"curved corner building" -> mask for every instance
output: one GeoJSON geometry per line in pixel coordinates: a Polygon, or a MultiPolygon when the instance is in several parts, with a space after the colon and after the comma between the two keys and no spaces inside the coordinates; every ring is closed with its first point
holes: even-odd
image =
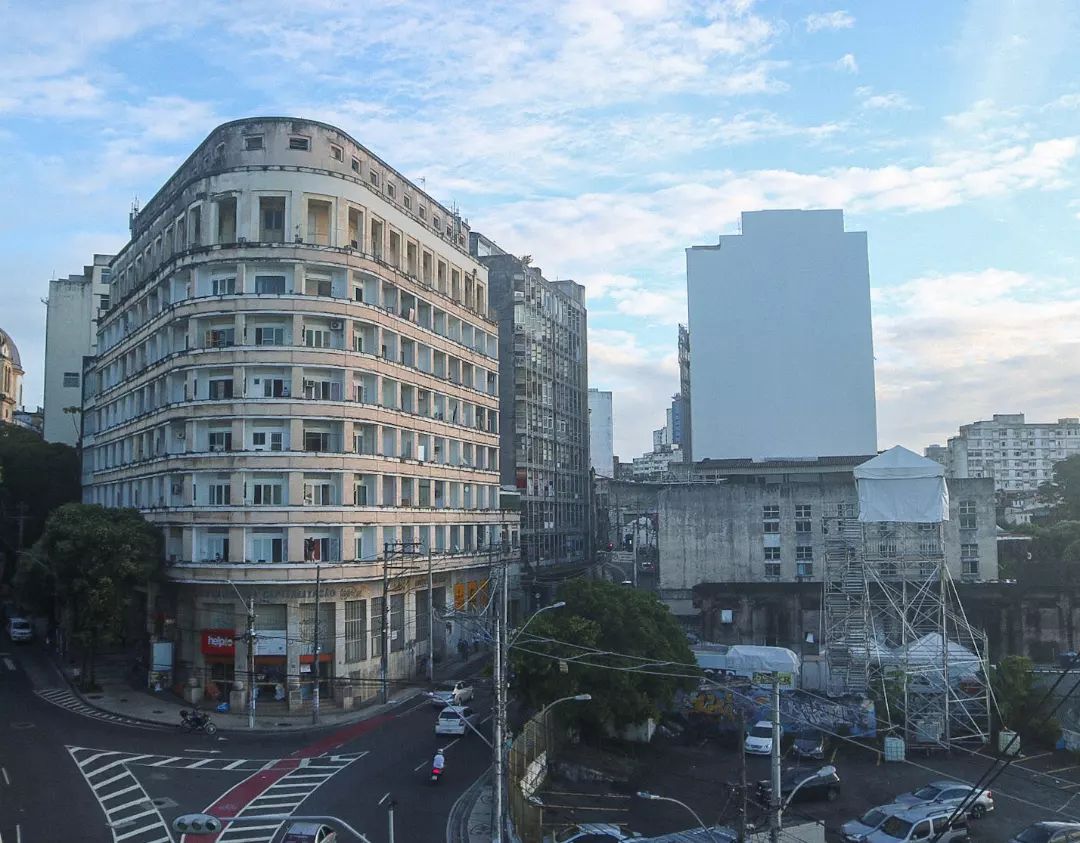
{"type": "Polygon", "coordinates": [[[111,307],[99,323],[98,355],[88,373],[84,424],[86,501],[138,508],[164,530],[168,582],[152,611],[152,634],[176,642],[174,682],[232,692],[237,705],[247,672],[247,611],[238,594],[255,602],[255,672],[261,699],[302,706],[317,658],[323,697],[367,696],[378,691],[384,642],[390,681],[422,673],[434,630],[435,660],[478,631],[462,618],[482,600],[492,553],[518,530],[499,506],[497,326],[488,311],[487,270],[469,255],[468,221],[433,199],[342,131],[319,122],[262,117],[226,123],[214,130],[144,208],[131,215],[131,240],[112,262],[111,307]],[[428,611],[428,564],[433,570],[435,625],[428,611]],[[317,570],[319,654],[315,653],[317,570]]]}

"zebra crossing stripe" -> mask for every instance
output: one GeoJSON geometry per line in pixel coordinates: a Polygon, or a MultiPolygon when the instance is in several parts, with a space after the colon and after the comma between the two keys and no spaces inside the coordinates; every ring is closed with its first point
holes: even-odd
{"type": "Polygon", "coordinates": [[[145,790],[125,764],[132,759],[145,759],[149,756],[68,746],[68,751],[98,803],[111,830],[114,843],[129,841],[133,843],[161,843],[172,840],[163,818],[145,790]],[[126,797],[125,801],[115,804],[118,797],[126,797]]]}
{"type": "Polygon", "coordinates": [[[44,701],[77,714],[95,719],[143,729],[160,731],[170,729],[167,725],[157,724],[103,711],[86,704],[70,690],[64,689],[35,689],[35,694],[44,701]]]}

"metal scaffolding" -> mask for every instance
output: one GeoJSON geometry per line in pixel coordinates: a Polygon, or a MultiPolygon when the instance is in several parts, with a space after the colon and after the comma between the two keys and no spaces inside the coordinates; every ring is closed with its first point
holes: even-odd
{"type": "Polygon", "coordinates": [[[968,624],[945,559],[941,523],[858,522],[852,503],[837,504],[824,520],[826,551],[824,580],[825,642],[830,694],[869,694],[877,702],[879,723],[911,745],[949,746],[954,743],[986,743],[990,736],[990,696],[986,634],[968,624]]]}

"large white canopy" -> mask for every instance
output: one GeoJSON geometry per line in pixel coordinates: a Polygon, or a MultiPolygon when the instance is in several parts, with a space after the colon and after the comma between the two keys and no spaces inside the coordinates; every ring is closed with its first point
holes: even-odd
{"type": "Polygon", "coordinates": [[[901,446],[896,446],[854,468],[859,500],[859,522],[874,522],[936,523],[949,520],[948,490],[944,478],[944,468],[939,463],[919,455],[901,446]]]}

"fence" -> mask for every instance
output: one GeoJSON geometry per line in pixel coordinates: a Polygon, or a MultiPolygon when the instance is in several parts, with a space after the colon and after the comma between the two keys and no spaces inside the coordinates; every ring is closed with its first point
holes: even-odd
{"type": "Polygon", "coordinates": [[[509,751],[507,777],[509,783],[507,799],[512,826],[523,843],[542,843],[543,827],[543,812],[540,802],[529,801],[543,784],[546,778],[549,764],[558,747],[558,735],[553,726],[552,711],[546,711],[532,717],[524,725],[521,732],[514,740],[509,751]]]}

